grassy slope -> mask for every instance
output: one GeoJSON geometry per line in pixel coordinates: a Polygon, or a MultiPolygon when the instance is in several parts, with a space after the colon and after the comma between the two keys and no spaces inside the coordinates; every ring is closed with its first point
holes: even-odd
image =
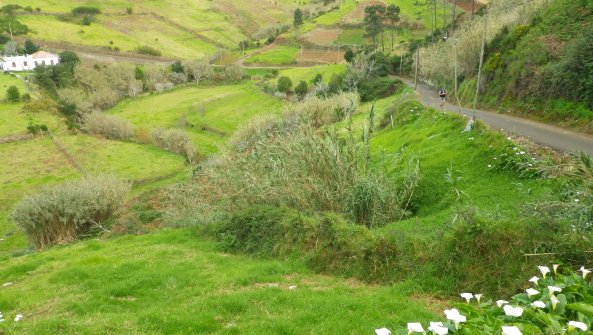
{"type": "Polygon", "coordinates": [[[169,93],[149,96],[133,100],[126,100],[115,107],[109,112],[129,120],[138,128],[143,128],[147,131],[154,128],[183,128],[193,137],[200,152],[206,154],[217,151],[217,147],[224,144],[226,138],[239,126],[255,116],[263,114],[276,113],[280,110],[281,102],[275,98],[263,93],[251,83],[244,83],[240,84],[210,87],[206,86],[197,87],[193,86],[181,88],[169,93]],[[202,130],[205,125],[210,130],[202,130]],[[185,126],[181,120],[186,119],[185,126]]]}
{"type": "MultiPolygon", "coordinates": [[[[165,56],[180,58],[195,58],[205,54],[212,54],[218,47],[237,48],[239,41],[247,39],[248,35],[271,25],[290,21],[295,4],[285,1],[279,4],[272,4],[265,0],[233,1],[222,1],[213,2],[205,0],[194,1],[178,0],[130,2],[123,0],[96,1],[88,0],[46,1],[42,0],[24,0],[16,2],[23,6],[40,7],[45,15],[26,15],[18,17],[34,31],[28,37],[38,40],[105,47],[116,46],[123,51],[131,51],[142,45],[147,45],[157,48],[165,56]],[[75,23],[58,20],[58,15],[70,12],[71,9],[83,5],[96,6],[104,13],[97,17],[97,21],[89,26],[81,26],[75,23]],[[131,15],[125,14],[128,7],[134,11],[131,15]],[[64,34],[54,34],[57,30],[64,34]]],[[[0,4],[16,3],[13,0],[2,0],[0,4]]]]}
{"type": "Polygon", "coordinates": [[[410,299],[410,286],[400,284],[386,287],[368,286],[354,281],[313,274],[297,261],[256,260],[243,256],[234,256],[220,253],[214,243],[206,241],[185,229],[138,237],[130,236],[108,241],[92,240],[15,259],[0,265],[0,283],[13,282],[11,287],[0,287],[0,309],[9,321],[18,313],[24,314],[24,319],[16,325],[10,321],[0,324],[0,332],[6,334],[245,334],[370,334],[374,329],[382,327],[397,328],[409,320],[427,321],[434,316],[428,309],[438,309],[440,304],[430,306],[427,298],[410,299]],[[289,285],[297,285],[297,289],[289,290],[289,285]]]}
{"type": "MultiPolygon", "coordinates": [[[[513,173],[499,170],[496,167],[504,147],[512,144],[504,134],[491,131],[483,124],[469,133],[462,133],[466,120],[458,115],[440,112],[430,109],[423,109],[419,103],[415,102],[411,106],[419,106],[418,112],[412,112],[407,108],[394,118],[394,129],[389,126],[377,132],[372,140],[373,152],[378,161],[385,161],[388,167],[395,156],[404,162],[413,159],[420,159],[423,179],[420,189],[424,200],[415,216],[408,220],[391,224],[384,228],[385,231],[408,231],[428,238],[452,218],[455,210],[453,187],[446,179],[447,170],[452,169],[457,180],[456,187],[464,193],[462,205],[479,208],[481,212],[495,215],[506,220],[514,220],[520,216],[522,206],[529,202],[534,202],[550,190],[553,182],[542,179],[524,179],[513,173]]],[[[376,120],[378,125],[386,109],[401,96],[400,94],[375,102],[376,120]]],[[[359,129],[365,121],[372,103],[361,106],[362,113],[354,117],[353,125],[359,129]]],[[[413,96],[413,90],[406,88],[402,94],[413,96]]]]}
{"type": "MultiPolygon", "coordinates": [[[[509,31],[499,34],[496,43],[491,44],[485,59],[485,76],[487,80],[484,94],[480,96],[480,101],[485,107],[495,109],[501,112],[514,112],[523,116],[550,123],[578,129],[593,134],[593,109],[591,105],[587,106],[586,97],[569,99],[560,98],[564,94],[573,94],[573,92],[562,93],[564,85],[561,80],[568,80],[554,74],[553,79],[559,81],[554,85],[544,84],[552,79],[545,76],[546,72],[570,58],[569,49],[580,39],[590,39],[590,29],[593,16],[593,4],[589,1],[549,1],[527,28],[524,34],[518,32],[515,27],[510,27],[509,31]]],[[[465,101],[472,102],[477,80],[473,75],[460,84],[460,91],[465,101]]],[[[591,62],[591,52],[583,50],[581,55],[569,62],[572,66],[577,67],[576,58],[585,63],[591,62]]],[[[582,81],[579,86],[592,88],[591,81],[583,69],[575,76],[582,81]]]]}
{"type": "Polygon", "coordinates": [[[246,59],[244,63],[247,64],[254,64],[277,65],[288,65],[295,64],[296,60],[297,54],[300,49],[297,45],[278,45],[273,48],[254,55],[246,59]]]}

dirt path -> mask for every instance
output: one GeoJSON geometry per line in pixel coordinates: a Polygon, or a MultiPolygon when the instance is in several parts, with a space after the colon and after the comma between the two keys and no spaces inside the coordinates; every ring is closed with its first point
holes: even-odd
{"type": "MultiPolygon", "coordinates": [[[[444,109],[451,112],[457,113],[461,112],[464,115],[470,117],[475,115],[477,119],[482,121],[495,129],[502,129],[507,132],[531,139],[536,143],[551,147],[558,150],[575,152],[581,150],[593,155],[593,136],[575,132],[569,130],[530,120],[494,112],[473,109],[460,107],[446,102],[444,109]]],[[[419,84],[417,90],[420,100],[424,105],[438,109],[440,108],[440,101],[436,90],[428,86],[419,84]]],[[[399,78],[409,85],[413,87],[414,85],[413,81],[405,78],[399,78]]]]}

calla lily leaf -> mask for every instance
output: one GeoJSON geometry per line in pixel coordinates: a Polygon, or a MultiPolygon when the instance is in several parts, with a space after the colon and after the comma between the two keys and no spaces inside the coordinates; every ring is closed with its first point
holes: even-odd
{"type": "Polygon", "coordinates": [[[588,316],[593,316],[593,306],[585,303],[579,302],[580,303],[575,303],[567,304],[566,307],[568,309],[580,312],[588,316]]]}

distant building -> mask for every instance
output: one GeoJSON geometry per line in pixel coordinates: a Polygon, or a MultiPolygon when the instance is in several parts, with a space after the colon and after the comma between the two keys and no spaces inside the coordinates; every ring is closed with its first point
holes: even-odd
{"type": "Polygon", "coordinates": [[[27,55],[7,56],[0,57],[1,68],[5,71],[27,71],[34,70],[38,66],[45,65],[49,66],[59,64],[59,56],[45,51],[40,51],[31,55],[27,55]]]}

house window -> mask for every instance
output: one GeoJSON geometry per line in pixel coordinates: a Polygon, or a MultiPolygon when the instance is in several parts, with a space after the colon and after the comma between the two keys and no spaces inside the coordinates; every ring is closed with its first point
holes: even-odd
{"type": "Polygon", "coordinates": [[[36,61],[34,62],[36,66],[38,66],[38,62],[36,61]]]}
{"type": "Polygon", "coordinates": [[[42,62],[42,65],[46,65],[46,63],[44,59],[42,62]]]}
{"type": "Polygon", "coordinates": [[[28,65],[27,61],[24,61],[24,65],[25,67],[28,66],[28,65]]]}
{"type": "Polygon", "coordinates": [[[54,60],[51,60],[51,65],[54,65],[54,60]]]}
{"type": "Polygon", "coordinates": [[[12,67],[15,68],[16,68],[16,62],[12,62],[12,67]]]}

